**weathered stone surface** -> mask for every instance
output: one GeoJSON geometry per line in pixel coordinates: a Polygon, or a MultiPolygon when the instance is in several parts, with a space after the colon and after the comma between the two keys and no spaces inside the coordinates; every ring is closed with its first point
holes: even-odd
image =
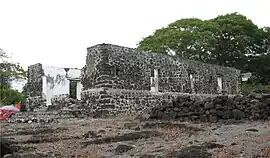
{"type": "Polygon", "coordinates": [[[238,109],[234,109],[232,112],[233,117],[238,120],[239,119],[241,119],[245,117],[245,113],[241,111],[238,109]]]}
{"type": "Polygon", "coordinates": [[[184,148],[179,151],[176,151],[172,152],[171,157],[174,158],[211,158],[212,155],[209,153],[203,148],[199,146],[193,146],[185,148],[184,148]]]}
{"type": "Polygon", "coordinates": [[[19,150],[20,149],[16,146],[14,146],[14,144],[11,140],[4,138],[1,137],[0,140],[1,148],[0,152],[1,156],[1,158],[5,156],[7,154],[11,154],[19,150]]]}
{"type": "Polygon", "coordinates": [[[97,138],[102,136],[100,135],[98,135],[98,133],[94,131],[89,131],[82,136],[85,138],[97,138]]]}
{"type": "Polygon", "coordinates": [[[39,158],[43,157],[48,158],[54,158],[58,157],[54,154],[50,152],[34,152],[32,153],[18,153],[5,155],[4,158],[39,158]]]}
{"type": "Polygon", "coordinates": [[[26,96],[31,97],[42,96],[42,77],[44,74],[44,72],[42,68],[42,64],[38,63],[39,64],[32,65],[28,67],[28,71],[27,75],[28,81],[25,88],[26,89],[25,94],[26,92],[26,96]]]}
{"type": "Polygon", "coordinates": [[[217,77],[222,73],[224,82],[223,84],[224,90],[231,94],[237,93],[237,84],[239,81],[240,71],[232,68],[227,68],[220,66],[207,64],[195,61],[185,60],[178,58],[172,57],[162,54],[146,52],[140,52],[135,49],[107,44],[100,44],[87,48],[88,52],[83,74],[83,85],[85,89],[91,89],[103,87],[109,87],[115,89],[144,90],[150,91],[150,77],[152,77],[154,69],[158,67],[159,75],[159,92],[187,92],[191,90],[191,85],[189,76],[191,72],[197,80],[194,84],[194,90],[196,93],[207,94],[217,94],[217,77]]]}
{"type": "Polygon", "coordinates": [[[130,145],[124,144],[120,144],[116,147],[115,152],[119,154],[122,153],[127,152],[127,151],[132,149],[135,147],[130,145]]]}
{"type": "Polygon", "coordinates": [[[88,141],[82,142],[84,145],[97,144],[102,144],[110,142],[115,142],[128,141],[140,139],[146,139],[152,137],[159,136],[160,134],[159,132],[153,131],[139,131],[141,132],[137,132],[127,133],[122,135],[111,137],[100,138],[88,141]]]}
{"type": "Polygon", "coordinates": [[[207,110],[208,109],[212,109],[214,106],[212,102],[207,102],[204,104],[204,108],[207,110]]]}
{"type": "MultiPolygon", "coordinates": [[[[159,105],[172,104],[177,107],[187,107],[180,110],[196,110],[197,107],[203,107],[203,103],[198,102],[194,105],[195,101],[191,99],[191,95],[183,95],[191,92],[197,94],[216,94],[220,93],[217,89],[218,85],[217,81],[218,77],[222,76],[222,86],[228,94],[237,94],[240,72],[235,69],[193,61],[185,60],[178,58],[173,58],[169,56],[161,54],[146,52],[139,52],[135,49],[128,48],[109,44],[99,44],[91,47],[87,49],[86,65],[83,69],[82,78],[82,82],[84,89],[82,93],[82,99],[85,105],[95,112],[104,109],[109,109],[109,115],[113,115],[116,113],[124,113],[128,114],[137,111],[146,111],[159,105]],[[150,85],[152,77],[154,77],[154,72],[158,72],[158,93],[149,92],[153,85],[150,85]],[[191,82],[190,78],[191,72],[195,79],[193,91],[191,89],[191,82]],[[171,101],[176,98],[176,102],[171,101]]],[[[210,109],[217,103],[227,102],[228,96],[221,96],[217,101],[206,106],[206,109],[210,109]]],[[[173,111],[163,111],[165,115],[162,114],[164,118],[172,117],[175,118],[179,116],[173,111]]]]}
{"type": "Polygon", "coordinates": [[[124,124],[124,128],[131,129],[135,129],[138,125],[138,123],[134,122],[129,122],[124,124]]]}
{"type": "Polygon", "coordinates": [[[162,156],[154,154],[144,154],[140,156],[138,157],[140,158],[164,158],[162,156]]]}
{"type": "Polygon", "coordinates": [[[215,143],[213,142],[206,142],[202,144],[202,147],[208,149],[221,148],[225,147],[223,146],[225,145],[215,143]]]}
{"type": "Polygon", "coordinates": [[[269,106],[266,105],[262,99],[251,99],[246,96],[236,96],[232,98],[227,96],[217,96],[210,98],[204,98],[199,102],[196,100],[193,101],[193,104],[189,104],[193,98],[190,100],[185,100],[189,103],[187,105],[183,100],[179,103],[180,100],[176,98],[172,100],[173,104],[168,106],[158,106],[151,109],[150,115],[150,119],[176,119],[181,121],[188,120],[195,121],[199,120],[203,122],[209,121],[210,122],[217,122],[217,121],[234,119],[236,120],[247,119],[256,120],[260,119],[265,120],[269,119],[270,114],[269,110],[270,110],[269,106]]]}

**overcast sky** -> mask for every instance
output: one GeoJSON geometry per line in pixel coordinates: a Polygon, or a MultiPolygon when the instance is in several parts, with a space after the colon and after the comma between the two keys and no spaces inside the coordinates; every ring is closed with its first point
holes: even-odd
{"type": "Polygon", "coordinates": [[[213,18],[221,14],[236,12],[243,14],[249,18],[260,27],[266,26],[270,26],[270,0],[42,0],[0,0],[0,47],[13,56],[11,60],[21,63],[25,69],[28,66],[39,62],[46,65],[65,67],[76,67],[80,68],[85,64],[86,48],[101,43],[108,43],[130,47],[136,47],[136,45],[142,38],[151,34],[157,29],[164,27],[178,19],[194,17],[205,19],[213,18]]]}

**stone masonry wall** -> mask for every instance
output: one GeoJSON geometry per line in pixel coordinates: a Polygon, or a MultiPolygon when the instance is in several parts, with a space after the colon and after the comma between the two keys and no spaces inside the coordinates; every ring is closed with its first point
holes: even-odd
{"type": "Polygon", "coordinates": [[[227,120],[234,119],[238,120],[242,119],[257,120],[263,120],[270,119],[270,95],[257,96],[249,95],[251,96],[229,95],[204,95],[173,93],[152,93],[148,91],[128,90],[117,90],[100,88],[100,89],[85,91],[82,94],[83,105],[89,108],[91,113],[94,113],[94,116],[99,117],[110,115],[115,115],[119,114],[132,115],[142,113],[150,113],[150,117],[154,119],[176,119],[182,121],[192,121],[215,122],[219,120],[227,120]]]}
{"type": "Polygon", "coordinates": [[[27,111],[33,111],[37,109],[41,109],[45,107],[46,107],[46,100],[45,100],[40,96],[36,96],[34,97],[30,97],[26,98],[25,102],[26,110],[27,111]]]}
{"type": "Polygon", "coordinates": [[[39,64],[32,65],[28,67],[27,76],[28,79],[26,85],[26,92],[28,97],[31,97],[42,96],[42,77],[44,74],[44,72],[42,68],[42,64],[38,63],[39,64]]]}
{"type": "Polygon", "coordinates": [[[150,78],[153,77],[153,73],[154,69],[158,69],[158,80],[159,92],[189,92],[191,88],[190,74],[193,74],[194,78],[194,92],[200,94],[218,94],[217,87],[218,87],[217,78],[221,77],[223,81],[222,84],[223,90],[230,94],[236,94],[240,91],[238,85],[240,82],[240,71],[233,68],[229,68],[216,65],[207,64],[195,61],[186,60],[156,53],[144,52],[140,52],[133,49],[114,45],[104,44],[89,47],[86,61],[86,65],[84,69],[83,82],[82,82],[85,90],[103,87],[118,89],[141,90],[150,91],[150,78]]]}
{"type": "Polygon", "coordinates": [[[270,120],[270,95],[254,96],[255,95],[245,96],[241,96],[237,95],[233,97],[229,97],[224,95],[225,96],[219,96],[212,98],[208,98],[201,100],[195,100],[191,98],[186,96],[182,96],[175,99],[172,103],[165,106],[158,106],[152,109],[150,113],[150,118],[155,119],[176,119],[182,121],[191,121],[212,122],[216,122],[220,120],[239,120],[243,119],[248,120],[270,120]]]}
{"type": "Polygon", "coordinates": [[[27,97],[25,103],[24,103],[26,107],[26,111],[34,111],[35,109],[44,107],[46,104],[46,99],[45,101],[42,97],[42,87],[43,89],[42,83],[43,85],[42,77],[44,74],[44,72],[42,68],[42,64],[38,63],[39,64],[32,65],[28,67],[27,76],[27,81],[24,93],[25,93],[26,97],[27,97]]]}
{"type": "Polygon", "coordinates": [[[206,95],[208,94],[203,95],[176,93],[153,93],[148,91],[130,90],[119,90],[113,89],[99,88],[97,89],[93,89],[82,92],[82,102],[83,106],[87,107],[94,113],[103,113],[104,115],[125,114],[148,113],[152,108],[160,106],[165,106],[172,103],[173,100],[179,96],[191,96],[191,98],[196,98],[200,99],[209,97],[213,97],[215,95],[206,95]]]}

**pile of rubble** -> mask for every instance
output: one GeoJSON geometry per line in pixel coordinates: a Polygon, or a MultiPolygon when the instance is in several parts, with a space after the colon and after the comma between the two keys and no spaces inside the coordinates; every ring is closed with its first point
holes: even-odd
{"type": "Polygon", "coordinates": [[[58,117],[58,113],[56,112],[20,112],[22,113],[17,113],[11,116],[8,120],[9,123],[56,123],[58,122],[56,118],[58,117]]]}
{"type": "Polygon", "coordinates": [[[9,119],[8,120],[9,123],[57,123],[57,119],[81,118],[83,118],[91,116],[91,113],[89,108],[82,106],[82,104],[78,100],[70,98],[64,98],[60,100],[55,100],[52,102],[53,104],[47,107],[40,107],[36,108],[32,111],[22,112],[11,115],[9,119]]]}
{"type": "Polygon", "coordinates": [[[201,100],[197,99],[193,99],[189,96],[182,96],[178,97],[170,104],[166,106],[161,106],[153,108],[150,115],[150,118],[157,119],[175,119],[183,121],[189,121],[216,122],[219,120],[226,120],[230,119],[237,120],[245,119],[254,120],[265,120],[270,119],[270,95],[264,95],[254,96],[256,95],[242,96],[238,95],[233,97],[229,97],[225,95],[221,95],[223,96],[219,96],[212,98],[208,98],[201,100]]]}

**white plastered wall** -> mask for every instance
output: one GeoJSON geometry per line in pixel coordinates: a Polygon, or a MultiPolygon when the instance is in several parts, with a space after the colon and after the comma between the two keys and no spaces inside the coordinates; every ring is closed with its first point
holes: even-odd
{"type": "MultiPolygon", "coordinates": [[[[65,94],[69,95],[69,82],[71,82],[67,79],[73,79],[71,78],[79,79],[80,77],[80,72],[82,72],[78,69],[69,69],[68,73],[66,72],[64,68],[60,68],[51,66],[43,66],[44,73],[43,80],[43,98],[46,99],[47,103],[47,105],[51,105],[51,101],[52,97],[56,95],[65,94]]],[[[80,86],[78,87],[77,85],[77,92],[78,94],[78,91],[81,92],[80,86]]],[[[77,97],[79,96],[80,98],[80,95],[77,94],[77,97]]]]}

